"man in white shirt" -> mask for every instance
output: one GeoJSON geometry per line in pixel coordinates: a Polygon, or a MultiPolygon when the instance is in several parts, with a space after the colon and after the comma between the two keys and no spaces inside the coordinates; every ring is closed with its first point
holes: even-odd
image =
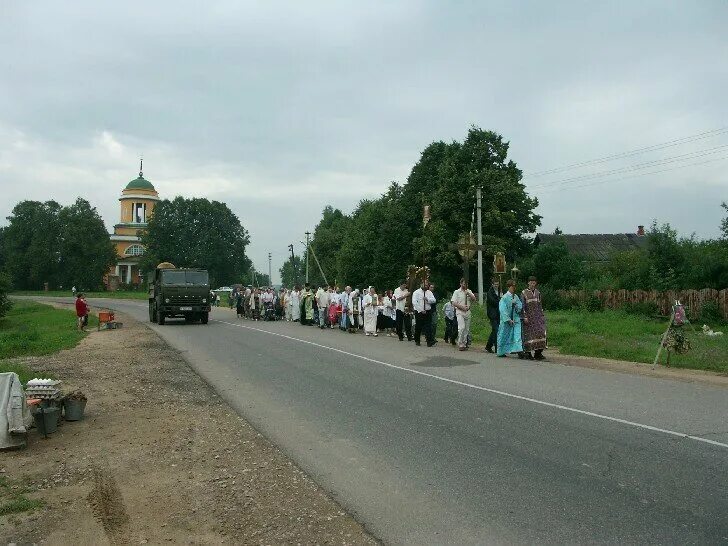
{"type": "Polygon", "coordinates": [[[459,350],[463,351],[467,350],[467,340],[470,329],[471,317],[471,310],[470,308],[471,302],[475,300],[475,296],[467,287],[465,279],[460,279],[460,288],[454,291],[451,301],[456,310],[456,317],[458,325],[458,342],[459,350]]]}
{"type": "Polygon", "coordinates": [[[436,301],[434,295],[427,287],[427,282],[423,281],[421,287],[414,292],[412,298],[412,302],[416,318],[414,339],[417,346],[420,346],[421,334],[424,330],[428,347],[433,347],[436,343],[433,337],[431,328],[432,310],[432,306],[436,301]]]}
{"type": "Polygon", "coordinates": [[[400,341],[403,341],[403,325],[409,342],[412,338],[411,327],[411,317],[407,316],[405,311],[406,303],[406,298],[410,295],[405,283],[403,280],[398,288],[396,288],[393,294],[395,300],[396,318],[396,329],[397,335],[400,341]]]}
{"type": "Polygon", "coordinates": [[[326,320],[328,315],[329,297],[329,292],[322,286],[317,290],[316,295],[316,300],[318,308],[319,323],[320,329],[324,329],[326,320]]]}

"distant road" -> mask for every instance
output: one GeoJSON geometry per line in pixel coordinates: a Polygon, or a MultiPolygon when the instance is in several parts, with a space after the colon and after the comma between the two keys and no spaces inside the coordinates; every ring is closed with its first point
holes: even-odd
{"type": "MultiPolygon", "coordinates": [[[[445,346],[429,349],[388,337],[371,338],[291,324],[239,321],[229,309],[215,308],[208,326],[169,322],[166,326],[149,325],[184,355],[194,368],[248,420],[277,444],[385,542],[394,544],[573,543],[640,543],[689,544],[728,543],[728,388],[558,365],[496,358],[482,353],[458,353],[445,346]]],[[[146,321],[146,302],[127,300],[94,300],[90,303],[111,307],[146,321]]]]}

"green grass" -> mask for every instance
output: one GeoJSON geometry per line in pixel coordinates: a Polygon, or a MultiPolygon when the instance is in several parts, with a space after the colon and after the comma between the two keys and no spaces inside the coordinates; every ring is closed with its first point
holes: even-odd
{"type": "MultiPolygon", "coordinates": [[[[13,372],[17,374],[22,384],[26,384],[30,380],[37,376],[37,373],[32,370],[26,365],[5,360],[0,360],[0,373],[4,373],[13,372]]],[[[44,373],[45,378],[50,376],[46,373],[44,373]]]]}
{"type": "MultiPolygon", "coordinates": [[[[652,363],[667,325],[667,319],[653,319],[636,315],[630,315],[622,311],[607,310],[599,312],[573,310],[569,311],[546,311],[549,346],[556,347],[564,354],[599,357],[633,362],[652,363]]],[[[728,374],[728,326],[716,324],[710,326],[716,330],[724,330],[725,336],[707,337],[700,330],[701,325],[695,324],[695,332],[689,325],[684,327],[693,348],[684,355],[671,354],[670,367],[706,370],[728,374]]],[[[475,343],[485,344],[490,332],[490,324],[482,308],[476,305],[473,309],[471,331],[475,343]]],[[[438,336],[442,338],[444,331],[444,318],[442,310],[438,310],[440,317],[438,336]]],[[[663,349],[660,359],[661,365],[666,363],[666,353],[663,349]]]]}
{"type": "Polygon", "coordinates": [[[29,499],[23,495],[24,491],[18,489],[14,489],[7,477],[3,476],[0,479],[0,516],[29,511],[43,506],[43,501],[39,500],[29,499]]]}
{"type": "MultiPolygon", "coordinates": [[[[108,291],[90,292],[83,292],[86,298],[105,298],[128,299],[141,299],[146,300],[148,297],[148,292],[145,290],[140,290],[136,291],[120,291],[112,292],[108,291]]],[[[72,297],[71,291],[61,291],[55,290],[53,291],[14,291],[10,295],[23,296],[67,297],[72,297]]]]}
{"type": "MultiPolygon", "coordinates": [[[[75,311],[62,309],[57,309],[50,306],[28,301],[15,301],[13,307],[5,317],[0,320],[0,359],[6,359],[27,356],[34,356],[47,354],[74,347],[86,334],[77,330],[75,311]]],[[[97,318],[91,314],[89,318],[89,328],[95,328],[98,323],[97,318]]],[[[17,366],[17,364],[0,362],[0,371],[5,371],[4,366],[17,366]]]]}

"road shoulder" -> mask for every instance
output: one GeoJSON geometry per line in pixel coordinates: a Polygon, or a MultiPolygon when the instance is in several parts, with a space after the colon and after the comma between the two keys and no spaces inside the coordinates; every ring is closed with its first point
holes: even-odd
{"type": "Polygon", "coordinates": [[[46,506],[33,512],[0,518],[0,540],[7,542],[46,542],[55,544],[104,543],[149,543],[178,542],[202,544],[316,543],[375,544],[375,539],[280,451],[237,414],[187,365],[182,357],[151,330],[127,315],[116,313],[124,328],[92,333],[75,348],[49,356],[26,359],[32,368],[45,371],[64,381],[65,390],[82,389],[89,397],[86,420],[65,424],[45,441],[33,431],[27,449],[4,454],[0,468],[9,483],[28,492],[27,497],[44,500],[46,506]]]}

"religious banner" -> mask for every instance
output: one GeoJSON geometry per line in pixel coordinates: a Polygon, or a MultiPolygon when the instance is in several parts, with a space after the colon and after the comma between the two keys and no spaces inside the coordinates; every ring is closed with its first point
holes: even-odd
{"type": "Polygon", "coordinates": [[[497,252],[499,253],[494,254],[494,258],[493,262],[494,272],[496,274],[506,274],[506,266],[505,255],[501,252],[497,252]]]}

